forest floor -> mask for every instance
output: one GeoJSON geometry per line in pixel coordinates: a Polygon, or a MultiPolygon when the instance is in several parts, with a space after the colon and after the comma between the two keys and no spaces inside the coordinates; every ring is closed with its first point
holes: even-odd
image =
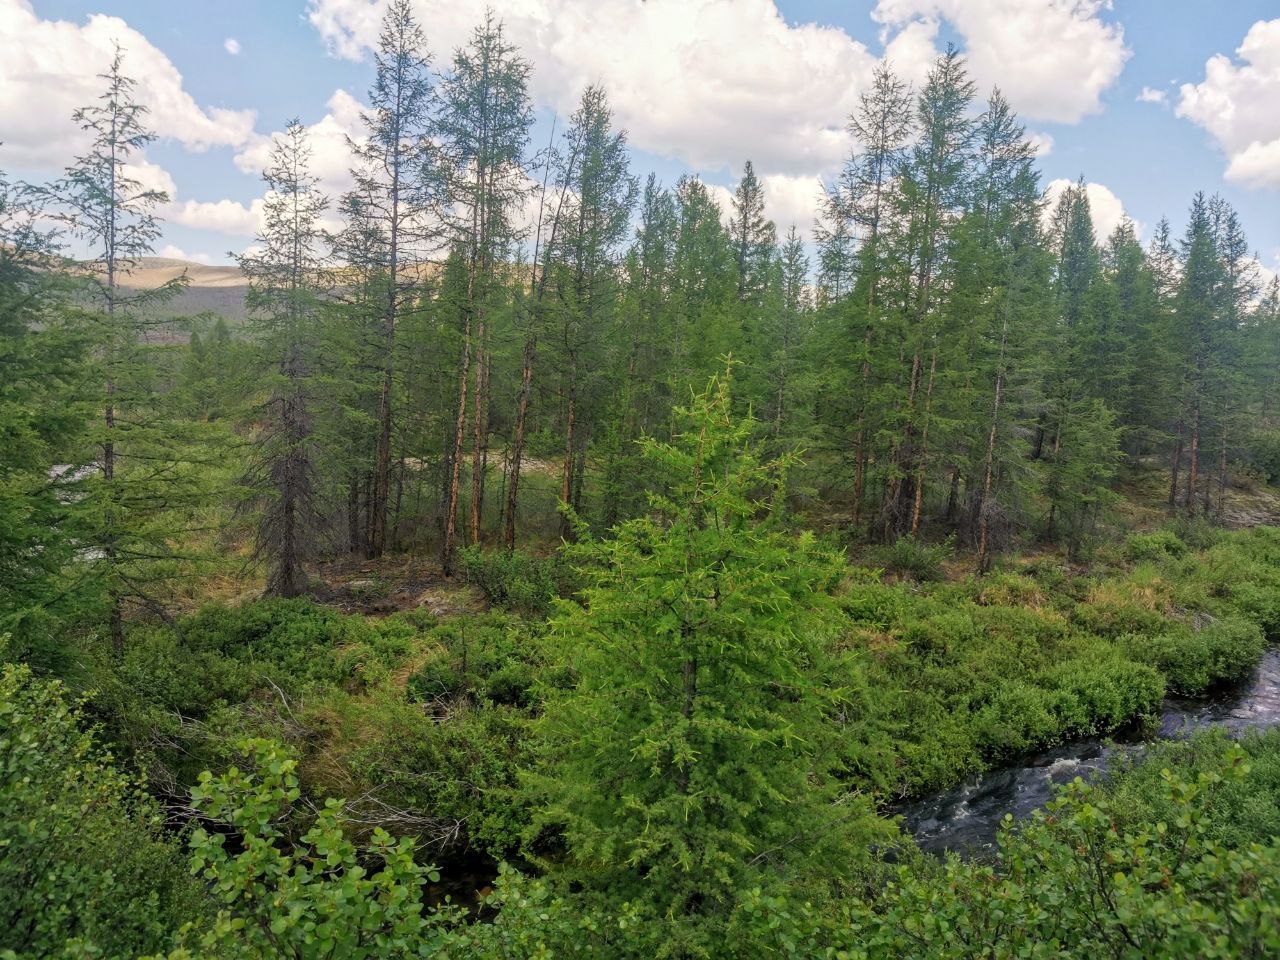
{"type": "Polygon", "coordinates": [[[378,559],[346,558],[319,565],[312,594],[317,601],[348,613],[357,613],[374,618],[412,610],[424,609],[438,619],[486,611],[488,605],[479,589],[455,578],[445,577],[438,562],[433,559],[390,555],[378,559]]]}

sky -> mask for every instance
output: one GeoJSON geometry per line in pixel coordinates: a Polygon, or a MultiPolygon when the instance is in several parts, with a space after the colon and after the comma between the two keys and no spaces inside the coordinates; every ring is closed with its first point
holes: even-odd
{"type": "MultiPolygon", "coordinates": [[[[1194,192],[1219,192],[1237,208],[1264,268],[1280,271],[1280,0],[491,0],[533,70],[531,92],[539,113],[532,143],[545,144],[555,116],[563,123],[587,83],[603,83],[632,147],[634,172],[672,183],[683,173],[699,173],[725,202],[744,160],[751,159],[764,180],[768,212],[780,226],[810,230],[822,180],[833,179],[851,148],[845,122],[881,58],[916,84],[948,42],[964,51],[983,97],[998,85],[1040,145],[1042,181],[1051,195],[1069,181],[1085,178],[1100,235],[1128,215],[1147,239],[1162,215],[1180,232],[1194,192]]],[[[36,183],[54,177],[84,142],[70,114],[96,96],[115,42],[120,44],[159,138],[137,162],[137,178],[170,194],[158,254],[218,264],[251,245],[259,222],[263,189],[259,174],[274,136],[296,115],[310,128],[316,174],[333,194],[347,186],[346,136],[359,134],[360,109],[372,76],[370,53],[385,0],[221,0],[201,3],[146,0],[0,0],[0,170],[36,183]]],[[[438,66],[445,66],[484,12],[485,0],[413,0],[438,66]]]]}

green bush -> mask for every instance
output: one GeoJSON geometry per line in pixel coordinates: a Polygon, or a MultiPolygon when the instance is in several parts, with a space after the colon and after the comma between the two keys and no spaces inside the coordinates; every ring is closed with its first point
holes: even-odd
{"type": "Polygon", "coordinates": [[[192,804],[213,831],[201,826],[192,834],[192,869],[206,881],[222,908],[209,928],[191,934],[201,956],[328,958],[377,958],[430,956],[446,940],[439,915],[425,909],[423,889],[426,882],[440,880],[436,870],[416,864],[412,839],[395,840],[381,828],[375,828],[365,849],[359,851],[343,832],[343,801],[329,799],[306,833],[291,843],[281,824],[300,793],[295,761],[278,745],[255,739],[239,745],[250,757],[254,768],[246,773],[234,767],[218,778],[206,772],[192,792],[192,804]]]}
{"type": "Polygon", "coordinates": [[[1026,826],[1002,831],[999,858],[994,864],[950,860],[939,874],[904,867],[879,898],[853,908],[848,929],[838,942],[847,956],[869,960],[912,957],[946,960],[975,957],[1147,958],[1233,958],[1274,956],[1280,953],[1280,845],[1273,839],[1230,847],[1212,836],[1221,797],[1249,770],[1241,751],[1221,753],[1217,767],[1187,778],[1165,770],[1146,781],[1162,795],[1162,819],[1125,819],[1133,805],[1116,801],[1103,789],[1076,781],[1026,826]]]}
{"type": "Polygon", "coordinates": [[[426,640],[435,646],[437,652],[407,679],[407,688],[412,698],[425,702],[466,695],[475,703],[483,700],[515,706],[529,706],[535,698],[534,687],[544,671],[540,647],[522,621],[508,615],[491,613],[477,616],[460,617],[439,626],[427,634],[426,640]]]}
{"type": "Polygon", "coordinates": [[[1154,636],[1125,637],[1125,645],[1130,655],[1159,669],[1168,679],[1171,690],[1184,695],[1202,694],[1215,686],[1237,682],[1249,676],[1265,649],[1266,642],[1261,630],[1256,624],[1239,617],[1229,617],[1208,624],[1198,630],[1182,628],[1154,636]]]}
{"type": "Polygon", "coordinates": [[[879,564],[899,574],[920,582],[936,581],[943,579],[943,564],[952,551],[951,541],[941,544],[928,544],[914,537],[901,537],[891,544],[877,550],[874,555],[879,564]]]}
{"type": "Polygon", "coordinates": [[[1280,479],[1280,429],[1258,428],[1250,439],[1248,452],[1250,461],[1264,476],[1268,483],[1277,483],[1280,479]]]}
{"type": "Polygon", "coordinates": [[[0,876],[0,955],[37,959],[62,955],[129,957],[170,947],[172,932],[185,921],[203,916],[206,906],[201,889],[189,879],[180,854],[163,833],[161,810],[124,774],[84,727],[82,713],[59,682],[35,680],[26,666],[5,666],[0,673],[0,876]]]}
{"type": "Polygon", "coordinates": [[[468,581],[479,587],[491,604],[517,612],[538,616],[546,616],[556,598],[570,595],[575,588],[576,579],[570,564],[559,554],[542,557],[520,551],[489,550],[474,546],[463,549],[461,555],[463,572],[468,581]]]}
{"type": "Polygon", "coordinates": [[[1172,557],[1180,557],[1186,554],[1188,546],[1173,530],[1161,530],[1148,534],[1131,534],[1126,540],[1126,551],[1130,560],[1135,562],[1156,561],[1172,557]]]}

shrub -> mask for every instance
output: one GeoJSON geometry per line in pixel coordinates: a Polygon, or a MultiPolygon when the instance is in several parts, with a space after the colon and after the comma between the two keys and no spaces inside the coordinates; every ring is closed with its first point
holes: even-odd
{"type": "Polygon", "coordinates": [[[1172,557],[1180,557],[1186,554],[1188,546],[1173,530],[1161,530],[1148,534],[1133,534],[1128,537],[1126,544],[1126,551],[1130,560],[1136,562],[1157,561],[1172,557]]]}
{"type": "Polygon", "coordinates": [[[1265,477],[1268,483],[1280,482],[1280,430],[1259,428],[1250,439],[1248,452],[1250,461],[1265,477]]]}
{"type": "Polygon", "coordinates": [[[571,567],[560,554],[542,557],[519,551],[487,550],[474,546],[463,549],[461,555],[463,572],[468,581],[479,587],[491,604],[514,611],[544,617],[556,598],[572,594],[575,584],[575,576],[571,567]]]}
{"type": "Polygon", "coordinates": [[[1117,804],[1104,789],[1075,781],[1027,826],[1002,830],[999,859],[993,864],[949,861],[939,874],[903,868],[878,900],[855,908],[845,943],[850,955],[869,960],[905,957],[953,958],[972,957],[1199,957],[1220,960],[1249,956],[1275,956],[1280,949],[1280,846],[1273,840],[1230,848],[1210,836],[1224,786],[1238,780],[1249,769],[1240,751],[1227,751],[1216,768],[1187,778],[1166,770],[1158,774],[1158,788],[1169,816],[1124,824],[1117,804]]]}
{"type": "Polygon", "coordinates": [[[82,713],[59,682],[35,680],[26,666],[6,666],[0,674],[0,897],[0,956],[133,956],[169,947],[172,930],[205,910],[202,892],[188,877],[179,854],[162,832],[160,810],[84,729],[82,713]],[[79,943],[71,953],[63,954],[73,939],[79,943]]]}
{"type": "Polygon", "coordinates": [[[233,767],[219,778],[205,772],[192,792],[192,805],[217,831],[196,828],[192,836],[192,869],[204,878],[223,906],[214,923],[197,938],[202,955],[269,956],[374,958],[430,955],[432,943],[442,944],[445,935],[436,916],[424,909],[423,886],[427,880],[438,881],[438,872],[416,864],[412,839],[395,840],[380,828],[375,828],[366,849],[358,850],[343,833],[343,801],[330,799],[305,834],[291,844],[278,823],[300,795],[294,760],[275,744],[257,739],[240,744],[253,763],[252,773],[233,767]],[[378,862],[376,872],[363,865],[378,862]],[[236,842],[227,844],[229,832],[236,842]]]}
{"type": "Polygon", "coordinates": [[[1265,639],[1258,625],[1238,617],[1229,617],[1211,623],[1198,630],[1181,628],[1153,636],[1128,636],[1122,641],[1132,657],[1154,666],[1167,677],[1172,691],[1185,695],[1199,695],[1216,686],[1240,681],[1248,676],[1265,650],[1265,639]]]}
{"type": "Polygon", "coordinates": [[[434,700],[464,695],[477,702],[483,699],[514,706],[528,706],[534,698],[533,689],[542,671],[541,650],[519,619],[497,613],[457,618],[439,626],[428,633],[427,640],[435,644],[437,652],[407,679],[407,688],[413,699],[434,700]]]}
{"type": "Polygon", "coordinates": [[[891,544],[876,551],[876,558],[881,565],[918,582],[936,581],[943,579],[943,563],[950,554],[952,547],[951,541],[941,544],[930,545],[914,537],[900,537],[891,544]]]}

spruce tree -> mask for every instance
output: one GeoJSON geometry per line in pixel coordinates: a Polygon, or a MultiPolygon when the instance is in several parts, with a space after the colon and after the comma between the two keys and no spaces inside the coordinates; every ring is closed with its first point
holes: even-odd
{"type": "MultiPolygon", "coordinates": [[[[554,303],[553,317],[563,410],[564,445],[560,500],[578,510],[582,507],[586,457],[601,400],[602,377],[592,372],[608,369],[607,345],[615,324],[620,295],[621,244],[626,235],[637,192],[637,183],[630,173],[625,131],[613,129],[613,115],[602,87],[587,88],[566,132],[568,156],[578,158],[574,169],[560,176],[566,190],[564,223],[549,253],[549,276],[554,303]]],[[[566,515],[561,526],[561,537],[572,537],[572,527],[566,515]]]]}
{"type": "Polygon", "coordinates": [[[65,285],[51,269],[58,252],[54,232],[40,227],[41,208],[25,185],[11,182],[0,172],[0,371],[0,509],[0,635],[9,634],[13,647],[7,652],[42,668],[53,666],[34,646],[50,638],[44,622],[46,615],[70,612],[75,597],[65,589],[62,573],[75,556],[76,516],[83,476],[74,464],[63,463],[81,437],[87,415],[86,340],[76,325],[65,285]]]}
{"type": "Polygon", "coordinates": [[[73,118],[89,137],[89,147],[44,194],[55,204],[56,215],[91,252],[91,259],[72,271],[87,305],[85,320],[97,347],[95,366],[100,378],[98,427],[91,432],[101,481],[86,488],[92,576],[101,589],[111,645],[117,656],[123,653],[126,606],[158,609],[157,587],[176,571],[177,557],[172,544],[185,520],[181,511],[195,502],[200,492],[197,472],[181,449],[178,427],[151,371],[155,357],[147,336],[166,321],[156,310],[184,287],[185,275],[148,291],[128,287],[129,272],[152,250],[162,228],[156,211],[169,201],[165,192],[146,188],[131,175],[130,166],[156,137],[146,125],[148,108],[134,99],[135,81],[124,72],[124,56],[118,48],[103,79],[105,89],[96,103],[77,109],[73,118]]]}
{"type": "Polygon", "coordinates": [[[328,203],[310,169],[310,150],[303,125],[295,118],[274,145],[263,178],[267,188],[262,227],[254,249],[237,260],[250,285],[246,304],[258,330],[263,372],[270,391],[253,466],[246,480],[252,491],[263,499],[256,529],[255,554],[268,565],[267,594],[288,597],[300,595],[306,587],[305,563],[314,555],[322,522],[315,486],[316,470],[313,431],[313,367],[322,285],[321,216],[328,203]]]}
{"type": "Polygon", "coordinates": [[[451,244],[467,259],[467,291],[457,378],[457,402],[444,513],[444,534],[441,553],[445,573],[452,572],[456,550],[457,515],[461,496],[461,469],[470,399],[472,434],[471,492],[468,531],[473,543],[480,539],[489,428],[489,392],[491,329],[488,316],[505,289],[499,281],[501,265],[512,255],[519,236],[518,214],[529,191],[523,165],[533,113],[527,90],[529,67],[504,36],[502,25],[489,10],[483,24],[475,29],[467,46],[458,51],[441,89],[441,106],[434,128],[441,146],[447,203],[446,223],[451,244]]]}
{"type": "Polygon", "coordinates": [[[362,114],[364,137],[349,142],[356,161],[351,171],[355,184],[340,205],[347,224],[338,239],[338,252],[358,282],[349,286],[355,319],[369,327],[377,371],[374,444],[365,479],[367,507],[360,543],[369,558],[380,556],[386,547],[394,418],[396,337],[402,315],[420,301],[425,261],[440,248],[431,214],[436,212],[440,191],[434,146],[429,135],[434,90],[425,36],[407,0],[395,0],[385,12],[374,57],[375,79],[369,92],[370,110],[362,114]]]}

